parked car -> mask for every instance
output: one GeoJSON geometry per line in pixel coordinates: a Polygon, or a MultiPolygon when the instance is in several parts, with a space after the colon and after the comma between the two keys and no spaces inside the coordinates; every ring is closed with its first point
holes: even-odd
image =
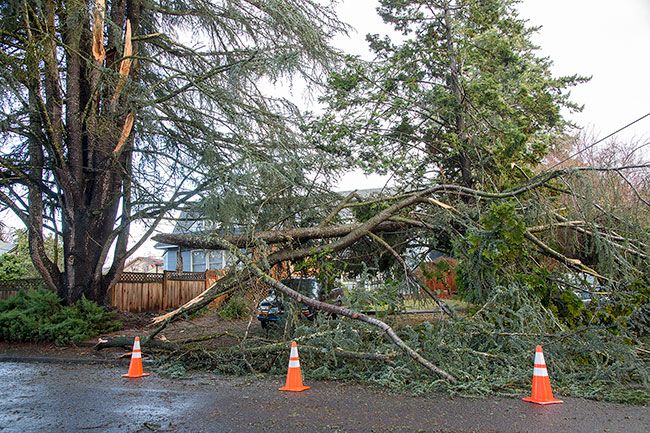
{"type": "MultiPolygon", "coordinates": [[[[262,328],[267,328],[269,324],[281,322],[284,318],[286,312],[284,302],[282,296],[277,295],[274,290],[271,290],[266,298],[261,301],[258,307],[257,314],[257,318],[260,322],[262,328]]],[[[320,283],[314,278],[291,278],[280,281],[281,283],[298,292],[303,295],[313,299],[319,299],[321,291],[320,283]]],[[[301,316],[309,320],[314,320],[317,314],[317,310],[303,303],[301,309],[301,316]]]]}
{"type": "Polygon", "coordinates": [[[583,290],[573,290],[573,294],[581,300],[583,304],[587,305],[588,304],[592,301],[592,297],[591,292],[583,290]]]}
{"type": "Polygon", "coordinates": [[[600,285],[597,279],[592,275],[581,272],[573,272],[563,274],[561,279],[557,280],[563,288],[570,290],[585,306],[589,304],[596,299],[601,301],[605,301],[609,299],[604,287],[600,285]]]}

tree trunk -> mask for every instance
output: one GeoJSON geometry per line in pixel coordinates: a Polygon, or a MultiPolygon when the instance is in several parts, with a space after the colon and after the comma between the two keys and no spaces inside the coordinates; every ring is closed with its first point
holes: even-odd
{"type": "Polygon", "coordinates": [[[462,68],[462,61],[459,57],[458,50],[453,41],[453,22],[452,7],[449,1],[444,4],[444,13],[446,36],[447,53],[449,60],[449,74],[448,84],[455,101],[454,129],[460,143],[460,149],[458,149],[458,163],[461,176],[461,184],[468,188],[473,188],[474,184],[474,180],[472,172],[472,163],[469,150],[470,143],[467,135],[465,117],[465,103],[463,90],[461,86],[462,68]]]}
{"type": "MultiPolygon", "coordinates": [[[[109,249],[116,238],[115,224],[121,204],[123,216],[130,214],[130,186],[124,183],[129,181],[132,138],[131,129],[123,129],[129,114],[107,105],[113,95],[112,86],[100,85],[100,67],[108,67],[118,71],[120,61],[106,62],[93,51],[93,35],[88,22],[82,19],[87,13],[87,8],[71,2],[57,7],[57,2],[46,0],[43,19],[47,26],[41,24],[32,26],[47,35],[30,33],[26,36],[34,42],[40,38],[47,42],[42,51],[29,52],[32,78],[30,93],[34,109],[30,116],[32,123],[46,133],[44,137],[37,136],[29,143],[30,164],[33,168],[32,178],[41,181],[44,177],[44,153],[51,157],[52,171],[56,188],[52,190],[41,184],[29,188],[29,236],[31,256],[39,272],[49,287],[56,290],[65,303],[73,303],[83,296],[101,304],[105,304],[110,286],[120,276],[126,256],[126,238],[128,226],[120,231],[111,271],[105,277],[101,270],[109,249]],[[44,251],[44,233],[47,229],[43,216],[45,202],[55,201],[60,207],[61,233],[64,248],[63,273],[44,251]],[[57,47],[57,28],[61,29],[61,35],[66,45],[64,51],[57,47]],[[119,153],[114,152],[115,145],[122,137],[124,145],[119,153]],[[58,65],[61,61],[67,66],[63,80],[58,65]],[[39,73],[40,62],[44,65],[44,74],[39,73]],[[59,23],[66,23],[57,27],[57,13],[59,23]]],[[[110,15],[116,28],[124,28],[127,18],[137,27],[140,2],[132,0],[130,10],[126,14],[126,2],[112,2],[110,15]]],[[[122,45],[122,37],[116,37],[115,32],[109,32],[109,44],[122,45]]],[[[100,15],[95,14],[92,21],[97,20],[100,30],[107,27],[100,15]]],[[[104,36],[99,35],[99,44],[103,46],[104,36]]],[[[41,17],[34,15],[35,21],[41,17]]]]}

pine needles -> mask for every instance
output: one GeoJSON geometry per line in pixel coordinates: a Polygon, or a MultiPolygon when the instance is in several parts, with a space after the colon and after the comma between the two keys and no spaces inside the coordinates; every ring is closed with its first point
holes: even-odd
{"type": "MultiPolygon", "coordinates": [[[[492,300],[470,317],[405,326],[398,329],[401,338],[414,349],[459,379],[455,384],[439,379],[395,349],[394,345],[373,327],[348,320],[323,320],[316,326],[303,325],[296,328],[292,337],[300,343],[301,363],[306,379],[354,381],[379,386],[385,389],[422,395],[438,391],[464,396],[481,397],[492,395],[521,396],[530,391],[534,349],[537,344],[543,344],[554,390],[558,395],[641,404],[650,403],[648,359],[639,348],[641,344],[639,337],[618,326],[593,325],[569,329],[542,305],[534,291],[522,284],[495,288],[492,300]],[[373,359],[370,354],[380,355],[373,359]]],[[[246,345],[217,350],[208,350],[200,346],[185,349],[165,359],[168,364],[181,361],[186,368],[208,369],[222,374],[258,374],[283,375],[286,371],[288,341],[273,343],[251,340],[246,345]]]]}

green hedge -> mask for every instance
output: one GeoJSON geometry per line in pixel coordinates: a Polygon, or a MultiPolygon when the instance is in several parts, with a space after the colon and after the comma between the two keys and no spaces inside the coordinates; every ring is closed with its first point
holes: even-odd
{"type": "Polygon", "coordinates": [[[20,291],[16,296],[0,301],[0,340],[14,342],[31,342],[50,341],[59,344],[73,343],[85,340],[106,332],[116,330],[121,327],[121,323],[114,320],[114,313],[108,311],[94,303],[83,298],[72,306],[63,306],[57,295],[47,290],[20,291]]]}

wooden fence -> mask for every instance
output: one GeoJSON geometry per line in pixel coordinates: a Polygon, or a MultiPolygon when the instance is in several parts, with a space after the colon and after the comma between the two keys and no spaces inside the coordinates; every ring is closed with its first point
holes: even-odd
{"type": "Polygon", "coordinates": [[[182,305],[198,295],[206,289],[208,285],[213,283],[216,279],[207,278],[206,272],[176,272],[166,271],[162,273],[123,273],[119,281],[112,289],[110,296],[112,306],[123,311],[135,312],[152,311],[159,311],[177,307],[182,305]]]}
{"type": "MultiPolygon", "coordinates": [[[[135,273],[125,272],[109,293],[109,297],[111,306],[123,311],[133,312],[160,311],[179,307],[198,295],[211,285],[223,275],[223,271],[215,271],[211,270],[204,272],[176,272],[166,271],[162,273],[135,273]]],[[[39,279],[18,279],[20,280],[0,281],[0,299],[6,299],[16,294],[21,290],[27,290],[45,287],[43,281],[39,279]]]]}
{"type": "Polygon", "coordinates": [[[31,278],[27,279],[12,280],[4,281],[0,281],[0,300],[9,298],[10,297],[16,295],[19,291],[24,290],[43,288],[44,286],[43,280],[36,278],[31,278]]]}

